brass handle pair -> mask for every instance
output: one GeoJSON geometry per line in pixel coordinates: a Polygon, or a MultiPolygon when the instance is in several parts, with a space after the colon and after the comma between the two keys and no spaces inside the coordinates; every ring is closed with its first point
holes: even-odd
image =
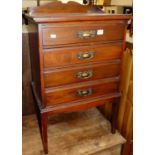
{"type": "Polygon", "coordinates": [[[95,56],[95,52],[80,52],[79,54],[78,52],[77,58],[80,60],[86,60],[91,59],[95,56]]]}
{"type": "Polygon", "coordinates": [[[78,38],[83,39],[92,38],[97,36],[97,31],[95,30],[88,30],[86,31],[81,31],[77,33],[78,38]]]}
{"type": "Polygon", "coordinates": [[[89,89],[79,90],[77,90],[77,95],[81,97],[92,95],[92,89],[90,87],[89,89]]]}
{"type": "Polygon", "coordinates": [[[82,72],[78,72],[77,74],[77,78],[82,79],[87,79],[92,77],[93,75],[93,71],[84,71],[82,72]]]}

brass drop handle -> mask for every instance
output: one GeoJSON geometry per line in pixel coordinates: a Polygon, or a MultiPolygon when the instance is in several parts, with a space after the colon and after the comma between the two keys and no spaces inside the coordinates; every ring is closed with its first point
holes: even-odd
{"type": "Polygon", "coordinates": [[[79,31],[77,34],[78,38],[83,39],[91,38],[96,37],[97,33],[97,31],[95,30],[89,30],[85,31],[79,31]]]}
{"type": "Polygon", "coordinates": [[[77,90],[77,95],[81,97],[88,96],[92,94],[92,89],[90,87],[89,89],[79,90],[77,90]]]}
{"type": "Polygon", "coordinates": [[[77,58],[81,60],[86,60],[91,59],[95,56],[95,52],[81,52],[77,54],[77,58]]]}
{"type": "Polygon", "coordinates": [[[93,75],[93,71],[84,71],[82,72],[78,72],[77,74],[77,78],[82,79],[87,79],[92,77],[93,75]]]}

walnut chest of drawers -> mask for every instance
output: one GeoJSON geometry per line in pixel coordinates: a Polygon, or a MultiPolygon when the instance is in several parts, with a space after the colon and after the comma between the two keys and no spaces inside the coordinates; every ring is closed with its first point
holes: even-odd
{"type": "Polygon", "coordinates": [[[115,133],[115,120],[117,112],[117,104],[121,95],[119,91],[119,86],[121,75],[121,60],[124,47],[127,22],[130,17],[129,15],[105,15],[99,8],[91,6],[86,6],[73,2],[69,2],[66,4],[59,2],[54,2],[43,6],[30,8],[27,16],[30,25],[34,28],[35,32],[29,34],[30,49],[32,72],[32,87],[39,111],[38,116],[40,123],[41,132],[44,150],[45,153],[48,153],[48,143],[47,132],[48,116],[60,113],[71,112],[99,106],[107,103],[113,103],[113,113],[111,121],[112,125],[112,133],[115,133]]]}

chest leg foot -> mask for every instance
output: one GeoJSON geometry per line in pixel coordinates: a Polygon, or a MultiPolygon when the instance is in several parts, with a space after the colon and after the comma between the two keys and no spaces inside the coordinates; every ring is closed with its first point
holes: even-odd
{"type": "Polygon", "coordinates": [[[48,121],[48,117],[46,113],[42,113],[41,116],[41,134],[43,146],[44,152],[46,154],[48,154],[48,140],[47,131],[48,121]]]}
{"type": "Polygon", "coordinates": [[[116,131],[116,123],[117,119],[118,109],[120,99],[116,99],[114,103],[112,105],[112,109],[111,122],[111,132],[114,134],[116,131]]]}

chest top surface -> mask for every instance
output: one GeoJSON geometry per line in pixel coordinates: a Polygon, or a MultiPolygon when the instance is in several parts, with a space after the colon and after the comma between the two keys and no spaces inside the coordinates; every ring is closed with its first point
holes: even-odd
{"type": "Polygon", "coordinates": [[[71,1],[67,3],[63,3],[60,1],[56,1],[58,2],[52,2],[38,7],[32,7],[28,9],[28,13],[26,16],[31,19],[38,23],[56,22],[65,21],[81,21],[86,20],[90,21],[97,20],[123,20],[121,19],[127,20],[131,18],[131,16],[130,15],[116,14],[118,15],[110,14],[105,14],[101,9],[96,6],[84,5],[74,2],[71,1]]]}

